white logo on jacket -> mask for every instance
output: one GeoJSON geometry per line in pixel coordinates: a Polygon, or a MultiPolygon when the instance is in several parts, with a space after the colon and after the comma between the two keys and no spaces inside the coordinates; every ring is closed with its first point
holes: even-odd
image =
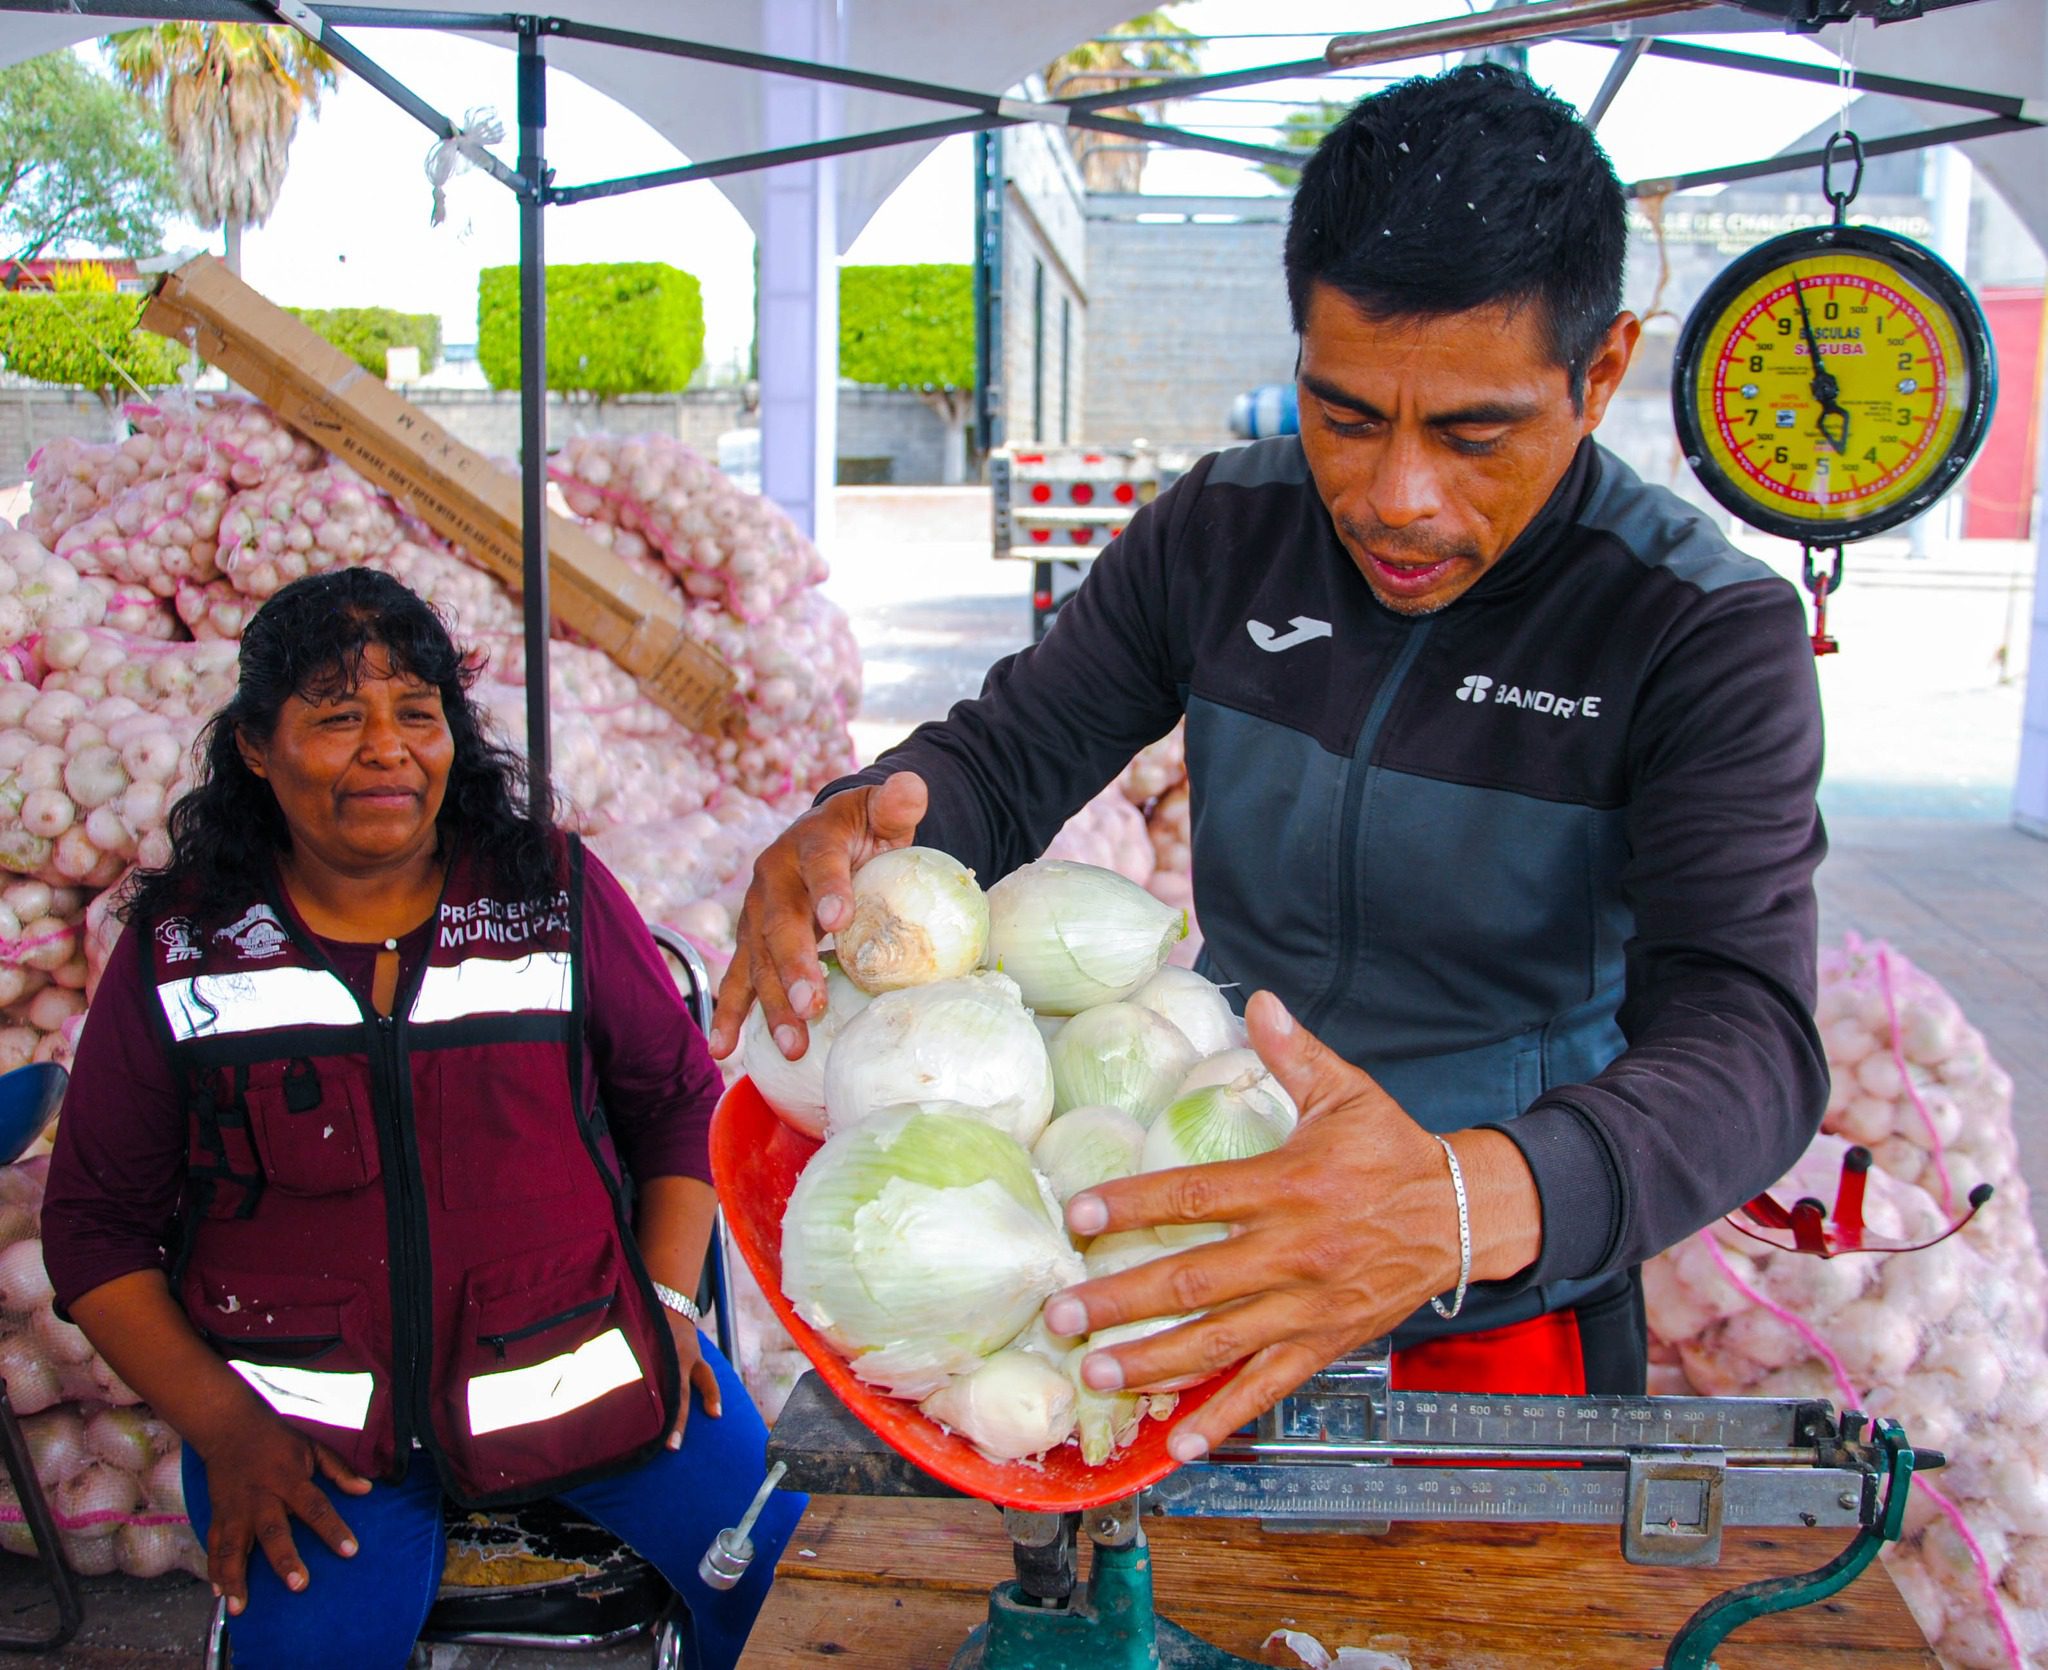
{"type": "Polygon", "coordinates": [[[1261,621],[1252,620],[1247,622],[1248,633],[1259,648],[1269,653],[1278,653],[1308,642],[1334,636],[1329,622],[1314,618],[1297,616],[1289,621],[1292,630],[1283,635],[1261,621]]]}
{"type": "Polygon", "coordinates": [[[259,904],[252,907],[240,920],[216,932],[214,939],[232,943],[244,958],[264,960],[281,954],[288,947],[289,939],[274,911],[267,904],[259,904]]]}
{"type": "Polygon", "coordinates": [[[1499,683],[1487,675],[1467,675],[1454,694],[1462,702],[1511,705],[1563,718],[1579,717],[1589,719],[1599,718],[1604,698],[1598,695],[1567,697],[1552,692],[1499,683]]]}

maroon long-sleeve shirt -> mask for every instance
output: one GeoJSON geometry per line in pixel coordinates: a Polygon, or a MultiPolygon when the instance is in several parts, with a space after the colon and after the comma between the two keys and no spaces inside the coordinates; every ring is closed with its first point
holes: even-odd
{"type": "MultiPolygon", "coordinates": [[[[44,1255],[60,1311],[94,1288],[136,1270],[164,1267],[187,1171],[187,1119],[162,1033],[150,1014],[155,1000],[132,925],[115,947],[89,1013],[62,1111],[42,1215],[44,1255]]],[[[586,853],[582,955],[588,992],[586,1088],[599,1091],[623,1162],[637,1179],[678,1175],[709,1181],[708,1129],[722,1079],[644,924],[616,879],[594,855],[586,853]]],[[[349,987],[367,1001],[378,946],[320,941],[349,987]]],[[[400,941],[401,983],[429,948],[431,922],[400,941]]]]}

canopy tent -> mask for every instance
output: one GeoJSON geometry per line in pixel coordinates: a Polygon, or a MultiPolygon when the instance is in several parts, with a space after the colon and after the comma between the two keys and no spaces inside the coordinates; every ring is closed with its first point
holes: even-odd
{"type": "MultiPolygon", "coordinates": [[[[1998,92],[1927,87],[1949,126],[1885,143],[1895,149],[1952,137],[2009,193],[2044,246],[2048,238],[2048,47],[2040,0],[1576,0],[1499,0],[1491,11],[1339,38],[1323,57],[1037,104],[1005,96],[1031,69],[1129,14],[1135,0],[1043,0],[1035,8],[976,14],[966,29],[950,0],[760,0],[750,9],[715,0],[565,0],[546,15],[500,13],[468,0],[430,10],[255,0],[0,0],[11,20],[0,41],[2,65],[131,26],[172,19],[294,24],[441,137],[454,137],[453,125],[352,46],[346,32],[369,27],[433,28],[516,44],[520,56],[518,165],[484,157],[483,166],[516,194],[521,218],[523,440],[529,742],[537,786],[548,777],[543,224],[546,207],[693,178],[714,178],[757,231],[760,251],[759,336],[764,490],[806,527],[821,533],[835,451],[836,259],[922,156],[946,134],[1041,120],[1268,161],[1282,152],[1104,115],[1140,94],[1180,96],[1508,42],[1555,38],[1603,41],[1620,49],[1595,113],[1615,97],[1641,51],[1678,48],[1655,37],[1812,25],[1843,16],[1890,19],[1852,44],[1861,65],[1992,81],[1998,92]],[[696,162],[634,179],[558,185],[545,168],[545,67],[563,69],[631,109],[696,162]],[[1941,13],[1967,3],[1974,26],[1961,30],[1941,13]],[[1959,104],[1975,119],[1953,122],[1959,104]]],[[[2048,618],[2037,593],[2036,655],[2030,680],[2030,767],[2023,761],[2020,800],[2048,831],[2048,618]]],[[[1793,157],[1685,177],[1689,185],[1804,166],[1793,157]]],[[[1811,66],[1782,65],[1774,73],[1812,75],[1811,66]]]]}

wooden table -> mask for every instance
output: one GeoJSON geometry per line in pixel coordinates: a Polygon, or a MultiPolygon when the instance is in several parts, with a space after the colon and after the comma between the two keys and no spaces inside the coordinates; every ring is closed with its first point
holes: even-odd
{"type": "MultiPolygon", "coordinates": [[[[1277,1627],[1304,1629],[1332,1651],[1344,1644],[1402,1654],[1416,1670],[1655,1670],[1675,1629],[1705,1600],[1741,1583],[1818,1567],[1847,1545],[1845,1532],[1728,1532],[1720,1565],[1702,1570],[1633,1567],[1622,1562],[1616,1529],[1517,1525],[1396,1526],[1387,1536],[1264,1533],[1251,1522],[1148,1519],[1158,1611],[1206,1639],[1256,1663],[1297,1666],[1294,1655],[1260,1645],[1277,1627]]],[[[985,1620],[988,1590],[1014,1573],[998,1511],[967,1500],[815,1496],[789,1545],[741,1670],[829,1664],[836,1670],[942,1670],[973,1628],[985,1620]]],[[[1900,1595],[1880,1563],[1831,1601],[1753,1622],[1733,1635],[1717,1655],[1723,1670],[1939,1670],[1900,1595]]]]}

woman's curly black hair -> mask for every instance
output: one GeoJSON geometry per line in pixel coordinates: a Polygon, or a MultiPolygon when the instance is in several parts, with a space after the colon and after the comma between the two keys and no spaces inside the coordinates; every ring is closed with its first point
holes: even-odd
{"type": "Polygon", "coordinates": [[[124,920],[152,921],[180,912],[205,923],[230,917],[248,904],[250,889],[290,844],[288,827],[271,789],[242,759],[237,738],[266,742],[288,697],[328,700],[357,686],[368,649],[382,648],[394,670],[437,688],[454,744],[454,759],[437,825],[443,857],[460,844],[481,855],[498,890],[512,901],[544,907],[560,890],[553,817],[536,820],[527,809],[527,763],[497,740],[469,693],[481,664],[461,653],[435,609],[396,579],[376,570],[351,567],[306,577],[279,590],[248,622],[241,643],[238,689],[200,735],[200,780],[169,812],[172,859],[160,868],[137,872],[119,908],[124,920]]]}

